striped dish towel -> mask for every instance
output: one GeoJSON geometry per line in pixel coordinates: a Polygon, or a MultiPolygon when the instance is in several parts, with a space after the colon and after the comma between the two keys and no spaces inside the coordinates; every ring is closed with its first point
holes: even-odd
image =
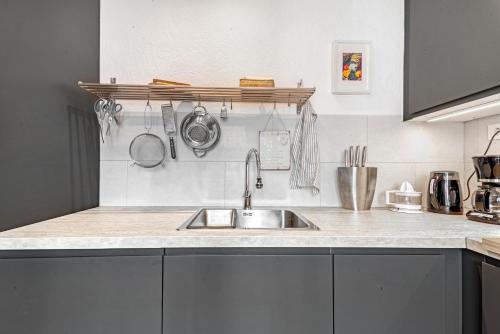
{"type": "Polygon", "coordinates": [[[294,189],[311,188],[314,195],[318,194],[320,190],[320,167],[319,148],[316,127],[316,122],[317,116],[309,100],[303,106],[298,118],[292,143],[291,153],[291,162],[290,187],[294,189]]]}

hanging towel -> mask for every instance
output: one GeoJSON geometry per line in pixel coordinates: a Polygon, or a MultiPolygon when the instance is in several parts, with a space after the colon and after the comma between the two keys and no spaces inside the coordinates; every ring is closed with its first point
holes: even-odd
{"type": "Polygon", "coordinates": [[[320,166],[319,149],[316,126],[316,122],[317,116],[311,105],[310,101],[306,101],[302,108],[298,118],[292,143],[291,152],[291,163],[290,186],[293,189],[311,188],[314,195],[318,194],[320,190],[320,166]]]}

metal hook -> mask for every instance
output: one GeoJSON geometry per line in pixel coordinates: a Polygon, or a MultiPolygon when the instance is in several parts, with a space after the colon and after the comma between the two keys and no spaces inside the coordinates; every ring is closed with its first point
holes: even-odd
{"type": "Polygon", "coordinates": [[[291,101],[290,103],[291,99],[291,93],[289,93],[288,100],[288,107],[290,107],[291,101]]]}
{"type": "Polygon", "coordinates": [[[231,98],[230,103],[230,109],[233,110],[233,102],[231,98]]]}
{"type": "Polygon", "coordinates": [[[153,121],[151,111],[152,113],[152,108],[150,104],[150,100],[148,96],[148,99],[146,105],[144,109],[144,116],[143,114],[144,120],[144,124],[145,128],[149,134],[150,129],[151,131],[153,121]],[[148,124],[147,115],[148,113],[150,117],[148,124]]]}
{"type": "Polygon", "coordinates": [[[220,118],[222,119],[226,119],[228,117],[227,108],[225,104],[225,97],[223,100],[221,109],[220,114],[220,118]]]}
{"type": "Polygon", "coordinates": [[[300,113],[302,109],[303,104],[302,100],[299,100],[297,103],[296,110],[297,114],[301,114],[300,113]]]}
{"type": "Polygon", "coordinates": [[[276,101],[274,101],[273,111],[274,110],[276,110],[276,101]]]}
{"type": "Polygon", "coordinates": [[[201,105],[201,97],[199,94],[198,99],[198,107],[202,106],[201,105]]]}

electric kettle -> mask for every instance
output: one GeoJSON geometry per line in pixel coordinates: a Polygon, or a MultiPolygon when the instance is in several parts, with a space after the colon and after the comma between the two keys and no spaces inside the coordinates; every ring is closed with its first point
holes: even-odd
{"type": "Polygon", "coordinates": [[[430,178],[428,188],[428,211],[436,213],[459,215],[463,214],[462,195],[459,173],[455,171],[434,171],[430,173],[430,178]]]}

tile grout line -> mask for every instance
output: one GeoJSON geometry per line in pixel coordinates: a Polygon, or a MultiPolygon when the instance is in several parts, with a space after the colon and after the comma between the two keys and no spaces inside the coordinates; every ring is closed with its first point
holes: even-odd
{"type": "Polygon", "coordinates": [[[227,161],[224,161],[224,171],[223,190],[223,202],[224,208],[227,208],[226,195],[226,188],[227,170],[227,161]]]}
{"type": "Polygon", "coordinates": [[[125,206],[128,206],[128,192],[129,174],[129,162],[127,159],[125,162],[126,173],[125,184],[125,206]]]}

